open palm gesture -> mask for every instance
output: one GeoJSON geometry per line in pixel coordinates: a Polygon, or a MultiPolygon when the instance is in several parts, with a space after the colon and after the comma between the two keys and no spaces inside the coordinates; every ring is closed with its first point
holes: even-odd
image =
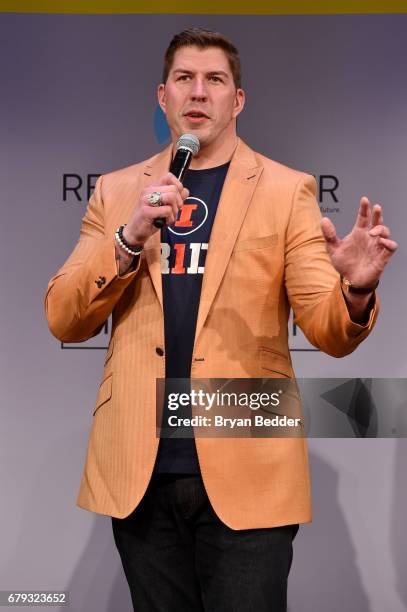
{"type": "Polygon", "coordinates": [[[376,284],[385,266],[398,247],[397,243],[390,239],[390,229],[384,225],[381,206],[377,204],[372,207],[367,197],[361,197],[360,206],[355,224],[351,232],[342,239],[337,237],[335,227],[331,220],[325,217],[321,222],[321,227],[326,243],[327,250],[335,268],[340,274],[348,279],[355,287],[370,287],[376,284]]]}

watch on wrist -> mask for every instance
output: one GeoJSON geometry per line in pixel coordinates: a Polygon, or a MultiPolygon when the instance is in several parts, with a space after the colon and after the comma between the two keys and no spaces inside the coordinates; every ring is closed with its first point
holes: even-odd
{"type": "Polygon", "coordinates": [[[343,276],[341,276],[341,284],[345,292],[352,294],[361,295],[366,295],[373,292],[379,284],[379,279],[372,287],[358,287],[354,285],[350,280],[343,276]]]}

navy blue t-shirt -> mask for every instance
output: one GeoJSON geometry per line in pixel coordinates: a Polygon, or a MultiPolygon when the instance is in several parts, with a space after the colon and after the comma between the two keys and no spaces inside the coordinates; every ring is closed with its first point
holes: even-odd
{"type": "MultiPolygon", "coordinates": [[[[211,231],[224,182],[229,166],[229,162],[221,166],[202,170],[188,170],[184,182],[190,193],[174,225],[161,229],[161,264],[165,333],[166,379],[179,378],[189,379],[201,289],[206,257],[211,231]]],[[[185,473],[199,473],[199,466],[194,438],[161,438],[155,469],[158,472],[185,473]]],[[[167,395],[171,384],[169,380],[166,391],[167,395]]],[[[169,414],[164,405],[164,415],[169,414]]]]}

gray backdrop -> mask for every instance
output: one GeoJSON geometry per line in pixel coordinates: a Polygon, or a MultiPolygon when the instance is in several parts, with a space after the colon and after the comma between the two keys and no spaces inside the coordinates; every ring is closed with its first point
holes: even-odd
{"type": "MultiPolygon", "coordinates": [[[[407,300],[405,228],[407,219],[405,195],[407,115],[405,67],[407,15],[301,16],[213,16],[161,15],[101,16],[0,14],[1,114],[1,260],[3,284],[1,307],[1,425],[0,460],[2,501],[1,506],[0,589],[69,589],[72,609],[85,612],[130,611],[130,599],[112,539],[109,520],[74,507],[105,350],[65,349],[49,334],[43,312],[43,296],[48,280],[72,250],[85,209],[86,188],[79,203],[71,191],[63,202],[63,175],[103,173],[146,158],[163,146],[165,131],[155,119],[155,88],[160,79],[163,53],[172,34],[191,24],[222,30],[235,41],[242,54],[247,105],[239,121],[239,135],[263,154],[316,175],[334,175],[339,181],[336,203],[327,192],[321,206],[339,209],[330,213],[341,235],[351,227],[361,194],[384,204],[385,218],[400,246],[380,285],[382,309],[375,331],[352,356],[339,360],[314,352],[292,351],[298,376],[351,377],[407,377],[406,330],[403,314],[407,300]]],[[[296,540],[289,596],[290,612],[303,612],[399,612],[407,609],[407,557],[404,518],[407,514],[406,482],[407,440],[354,439],[310,440],[314,503],[314,524],[302,527],[296,540]]],[[[309,347],[301,335],[291,337],[292,349],[309,347]]],[[[86,346],[107,346],[106,334],[86,346]]]]}

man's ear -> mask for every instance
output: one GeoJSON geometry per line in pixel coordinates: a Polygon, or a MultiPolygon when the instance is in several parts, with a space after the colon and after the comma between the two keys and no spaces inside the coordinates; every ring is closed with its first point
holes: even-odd
{"type": "Polygon", "coordinates": [[[239,88],[236,92],[235,100],[234,104],[233,117],[235,118],[240,114],[244,107],[245,103],[245,93],[243,89],[239,88]]]}
{"type": "Polygon", "coordinates": [[[164,114],[166,113],[165,89],[165,84],[162,83],[158,86],[157,91],[157,95],[158,103],[160,107],[164,114]]]}

